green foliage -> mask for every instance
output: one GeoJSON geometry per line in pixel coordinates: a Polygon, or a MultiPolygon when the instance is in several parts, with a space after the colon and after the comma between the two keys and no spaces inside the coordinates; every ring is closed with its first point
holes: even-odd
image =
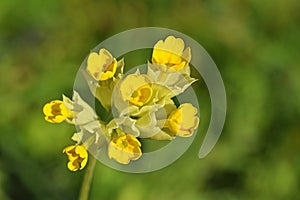
{"type": "MultiPolygon", "coordinates": [[[[0,5],[0,112],[2,116],[0,120],[0,199],[46,199],[77,199],[84,171],[72,173],[66,169],[67,158],[61,152],[63,148],[71,143],[70,137],[75,132],[75,128],[67,124],[53,125],[43,121],[42,106],[51,99],[60,99],[62,94],[70,96],[78,68],[91,49],[108,37],[125,30],[137,27],[150,26],[159,26],[177,30],[190,36],[204,46],[219,67],[226,87],[228,102],[228,110],[225,128],[217,145],[211,154],[203,160],[198,159],[197,154],[209,122],[210,112],[210,100],[204,83],[201,79],[197,88],[201,113],[200,129],[195,141],[187,152],[176,162],[167,168],[147,174],[128,174],[116,171],[98,163],[91,192],[91,199],[150,199],[192,199],[296,199],[299,195],[300,159],[299,155],[300,135],[299,119],[300,115],[300,70],[299,66],[300,38],[300,4],[297,0],[278,1],[238,0],[218,1],[178,0],[174,1],[42,1],[32,0],[24,2],[13,0],[1,0],[0,5]]],[[[128,62],[139,62],[142,58],[137,53],[137,60],[129,56],[128,62]]]]}

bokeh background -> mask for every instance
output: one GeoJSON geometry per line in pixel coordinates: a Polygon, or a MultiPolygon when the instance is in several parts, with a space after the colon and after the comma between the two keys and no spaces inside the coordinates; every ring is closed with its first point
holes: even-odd
{"type": "Polygon", "coordinates": [[[85,170],[78,172],[69,172],[66,167],[67,159],[62,153],[63,147],[72,144],[71,137],[75,130],[73,126],[66,124],[51,125],[43,120],[42,108],[45,103],[53,99],[60,99],[62,94],[71,95],[75,76],[80,65],[91,49],[106,38],[125,30],[138,27],[155,26],[173,29],[188,35],[198,41],[209,53],[219,68],[226,87],[228,102],[228,110],[225,128],[216,147],[205,159],[199,160],[197,155],[209,122],[210,112],[210,100],[204,81],[199,80],[200,90],[201,123],[196,139],[187,152],[172,165],[159,171],[145,174],[128,174],[111,169],[98,162],[96,168],[90,199],[123,200],[157,200],[174,199],[178,200],[221,199],[298,199],[300,194],[300,126],[299,122],[300,110],[300,55],[300,5],[298,0],[239,0],[217,1],[213,0],[139,1],[101,1],[57,0],[47,1],[29,0],[25,1],[9,0],[1,0],[0,5],[0,114],[0,200],[26,199],[51,200],[72,200],[77,198],[85,170]]]}

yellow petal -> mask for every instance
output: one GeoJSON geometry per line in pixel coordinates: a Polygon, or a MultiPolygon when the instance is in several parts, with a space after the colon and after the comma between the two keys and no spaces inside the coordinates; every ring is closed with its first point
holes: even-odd
{"type": "Polygon", "coordinates": [[[80,145],[78,145],[75,150],[76,154],[79,154],[77,155],[81,158],[77,158],[79,159],[80,166],[80,169],[82,169],[86,166],[88,158],[88,154],[86,148],[84,146],[80,145]]]}
{"type": "Polygon", "coordinates": [[[177,109],[171,113],[169,117],[168,118],[168,126],[170,130],[174,133],[177,133],[179,129],[180,125],[182,122],[182,110],[183,109],[179,108],[177,109]]]}
{"type": "Polygon", "coordinates": [[[76,145],[75,152],[76,154],[82,158],[84,158],[88,157],[88,155],[87,151],[84,146],[80,145],[78,145],[77,147],[76,145]]]}
{"type": "Polygon", "coordinates": [[[51,101],[50,103],[45,104],[43,108],[43,111],[44,115],[48,116],[53,114],[50,112],[52,111],[51,107],[52,107],[51,101]]]}
{"type": "Polygon", "coordinates": [[[97,53],[94,52],[90,53],[90,54],[88,58],[87,65],[87,71],[92,75],[94,79],[98,80],[98,78],[100,73],[100,69],[103,64],[102,61],[97,53]]]}
{"type": "Polygon", "coordinates": [[[67,168],[71,171],[77,171],[79,168],[78,164],[77,166],[73,164],[75,163],[71,162],[68,162],[67,164],[67,168]]]}
{"type": "Polygon", "coordinates": [[[74,150],[76,146],[74,145],[70,145],[72,146],[68,146],[63,149],[63,153],[67,153],[65,154],[70,155],[74,154],[74,150]],[[73,154],[72,152],[73,150],[73,154]]]}
{"type": "Polygon", "coordinates": [[[197,109],[190,104],[187,103],[182,105],[182,113],[183,119],[180,127],[179,130],[176,135],[183,137],[188,137],[192,135],[194,131],[197,127],[199,123],[199,119],[196,115],[197,113],[197,109]]]}
{"type": "Polygon", "coordinates": [[[165,50],[164,54],[165,53],[166,53],[165,55],[169,54],[170,53],[177,55],[181,55],[184,49],[184,41],[180,38],[176,38],[173,36],[168,36],[165,40],[165,41],[160,40],[160,41],[155,44],[154,49],[155,50],[165,50]]]}

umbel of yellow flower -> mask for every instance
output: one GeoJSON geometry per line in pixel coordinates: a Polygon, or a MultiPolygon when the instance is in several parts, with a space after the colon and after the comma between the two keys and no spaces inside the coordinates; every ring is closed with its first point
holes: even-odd
{"type": "Polygon", "coordinates": [[[132,160],[136,160],[140,158],[142,154],[142,152],[140,148],[141,144],[136,138],[130,135],[125,135],[125,134],[117,137],[112,140],[109,144],[108,150],[108,154],[109,158],[112,158],[118,162],[122,164],[127,164],[132,160]]]}
{"type": "Polygon", "coordinates": [[[167,120],[167,125],[171,132],[178,136],[183,137],[187,137],[191,136],[196,128],[198,127],[199,119],[196,115],[198,110],[189,103],[186,103],[181,105],[175,110],[170,114],[167,120]]]}
{"type": "Polygon", "coordinates": [[[72,117],[72,112],[68,110],[63,102],[63,101],[58,100],[54,100],[49,103],[45,104],[45,105],[43,108],[43,112],[45,116],[45,120],[48,122],[53,123],[60,123],[66,119],[72,117]]]}
{"type": "Polygon", "coordinates": [[[83,169],[86,166],[88,158],[88,154],[86,148],[82,145],[72,145],[63,149],[63,153],[66,153],[67,156],[69,161],[67,165],[68,169],[71,171],[75,171],[83,169]]]}
{"type": "Polygon", "coordinates": [[[110,52],[103,48],[101,49],[100,49],[99,53],[93,52],[90,53],[88,57],[87,64],[87,70],[94,79],[98,81],[104,81],[109,79],[113,77],[116,71],[117,66],[117,62],[115,58],[112,56],[110,52]]]}
{"type": "Polygon", "coordinates": [[[158,68],[162,71],[167,72],[177,71],[181,70],[186,66],[187,66],[190,61],[191,57],[191,51],[189,46],[185,50],[184,47],[184,41],[180,38],[176,38],[173,36],[169,36],[164,40],[166,41],[161,40],[156,43],[153,49],[152,59],[152,63],[158,68]]]}

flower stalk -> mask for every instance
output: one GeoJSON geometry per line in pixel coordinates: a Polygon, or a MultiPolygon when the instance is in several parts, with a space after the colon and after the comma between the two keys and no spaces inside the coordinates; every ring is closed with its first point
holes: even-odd
{"type": "Polygon", "coordinates": [[[79,200],[88,200],[90,189],[94,172],[95,167],[96,163],[96,159],[92,156],[90,156],[89,163],[86,169],[86,170],[83,181],[80,192],[79,196],[79,200]]]}

